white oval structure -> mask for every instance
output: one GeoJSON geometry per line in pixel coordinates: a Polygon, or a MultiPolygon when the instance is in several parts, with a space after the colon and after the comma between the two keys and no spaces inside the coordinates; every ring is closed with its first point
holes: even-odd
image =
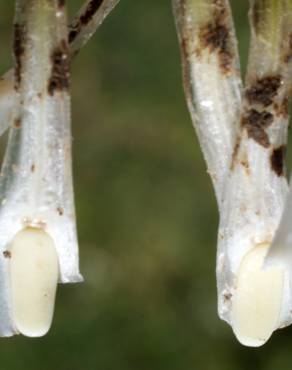
{"type": "Polygon", "coordinates": [[[261,244],[246,254],[241,263],[238,274],[236,290],[234,295],[232,315],[233,317],[233,326],[234,332],[238,340],[244,345],[253,347],[257,347],[263,345],[277,328],[281,309],[284,280],[284,273],[282,269],[278,267],[263,267],[268,248],[267,244],[261,244]]]}
{"type": "Polygon", "coordinates": [[[59,274],[58,258],[53,240],[47,233],[40,229],[34,228],[26,228],[18,233],[14,238],[11,244],[9,253],[10,259],[11,292],[12,310],[15,327],[22,334],[31,337],[37,337],[45,335],[50,328],[53,316],[55,297],[59,274]]]}

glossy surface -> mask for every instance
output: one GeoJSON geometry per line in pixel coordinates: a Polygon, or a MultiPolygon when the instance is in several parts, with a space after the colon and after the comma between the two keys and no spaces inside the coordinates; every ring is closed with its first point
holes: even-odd
{"type": "Polygon", "coordinates": [[[54,242],[48,234],[39,229],[27,228],[17,234],[10,246],[10,267],[12,307],[14,322],[17,329],[21,334],[32,337],[37,337],[45,335],[49,329],[51,325],[54,309],[55,296],[59,272],[58,263],[58,259],[54,242]]]}

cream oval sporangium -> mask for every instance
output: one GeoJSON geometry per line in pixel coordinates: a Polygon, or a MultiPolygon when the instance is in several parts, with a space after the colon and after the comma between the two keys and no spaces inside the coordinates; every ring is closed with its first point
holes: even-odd
{"type": "Polygon", "coordinates": [[[16,235],[12,241],[9,249],[6,253],[8,258],[10,258],[10,274],[11,292],[12,314],[14,322],[16,328],[21,334],[32,337],[44,336],[49,330],[52,320],[54,309],[55,296],[59,273],[58,258],[53,240],[46,232],[38,228],[25,228],[16,235]]]}

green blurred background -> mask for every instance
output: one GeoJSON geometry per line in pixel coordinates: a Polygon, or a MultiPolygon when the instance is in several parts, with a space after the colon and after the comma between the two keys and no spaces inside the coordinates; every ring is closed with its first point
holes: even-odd
{"type": "MultiPolygon", "coordinates": [[[[72,71],[72,107],[74,142],[74,168],[81,264],[85,284],[59,286],[53,325],[48,335],[39,339],[20,337],[0,340],[0,368],[4,370],[194,370],[292,369],[292,327],[276,332],[268,343],[261,349],[248,349],[238,344],[227,324],[218,319],[217,312],[215,271],[216,233],[218,218],[214,194],[190,119],[182,92],[180,58],[172,14],[170,0],[122,0],[118,6],[75,60],[72,71]]],[[[2,1],[0,16],[1,41],[0,46],[0,66],[2,73],[11,65],[11,28],[13,16],[13,1],[2,1]]],[[[246,0],[232,0],[239,42],[243,71],[246,63],[249,37],[246,0]]],[[[78,0],[68,0],[71,16],[82,3],[78,0]]]]}

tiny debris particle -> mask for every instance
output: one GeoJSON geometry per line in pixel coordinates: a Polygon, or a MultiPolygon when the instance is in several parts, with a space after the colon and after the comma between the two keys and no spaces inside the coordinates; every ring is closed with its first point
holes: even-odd
{"type": "Polygon", "coordinates": [[[238,154],[240,146],[240,141],[241,143],[240,137],[237,137],[234,147],[233,151],[231,164],[230,169],[232,170],[234,169],[238,154]]]}
{"type": "Polygon", "coordinates": [[[6,258],[11,258],[11,252],[7,250],[6,250],[4,251],[3,252],[3,256],[6,258]]]}
{"type": "Polygon", "coordinates": [[[51,76],[48,83],[48,92],[52,97],[56,91],[61,91],[69,89],[69,60],[68,45],[66,41],[63,39],[59,46],[53,52],[51,56],[52,65],[52,69],[51,76]]]}
{"type": "Polygon", "coordinates": [[[17,23],[15,23],[14,26],[14,35],[13,48],[15,60],[15,67],[14,71],[15,75],[15,85],[16,89],[19,87],[21,80],[22,58],[25,52],[24,45],[25,30],[24,26],[17,23]]]}
{"type": "Polygon", "coordinates": [[[229,302],[232,298],[232,294],[229,292],[227,293],[226,291],[223,295],[224,300],[225,302],[229,302]]]}
{"type": "Polygon", "coordinates": [[[250,174],[249,163],[247,159],[243,159],[245,160],[241,160],[240,163],[244,168],[246,172],[247,176],[248,175],[250,174]]]}
{"type": "Polygon", "coordinates": [[[16,118],[14,121],[14,128],[15,128],[19,129],[21,126],[21,119],[20,118],[16,118]]]}
{"type": "Polygon", "coordinates": [[[280,75],[274,76],[269,76],[259,79],[251,86],[246,90],[246,98],[250,104],[261,104],[266,107],[272,104],[274,98],[277,94],[280,87],[282,83],[282,79],[280,75]]]}
{"type": "Polygon", "coordinates": [[[58,214],[61,216],[65,213],[64,212],[63,208],[59,207],[57,209],[58,214]]]}
{"type": "Polygon", "coordinates": [[[271,165],[272,169],[279,177],[284,175],[284,161],[286,150],[286,146],[283,145],[273,150],[271,157],[271,165]]]}
{"type": "Polygon", "coordinates": [[[35,170],[35,164],[32,164],[31,167],[31,172],[34,172],[35,170]]]}

